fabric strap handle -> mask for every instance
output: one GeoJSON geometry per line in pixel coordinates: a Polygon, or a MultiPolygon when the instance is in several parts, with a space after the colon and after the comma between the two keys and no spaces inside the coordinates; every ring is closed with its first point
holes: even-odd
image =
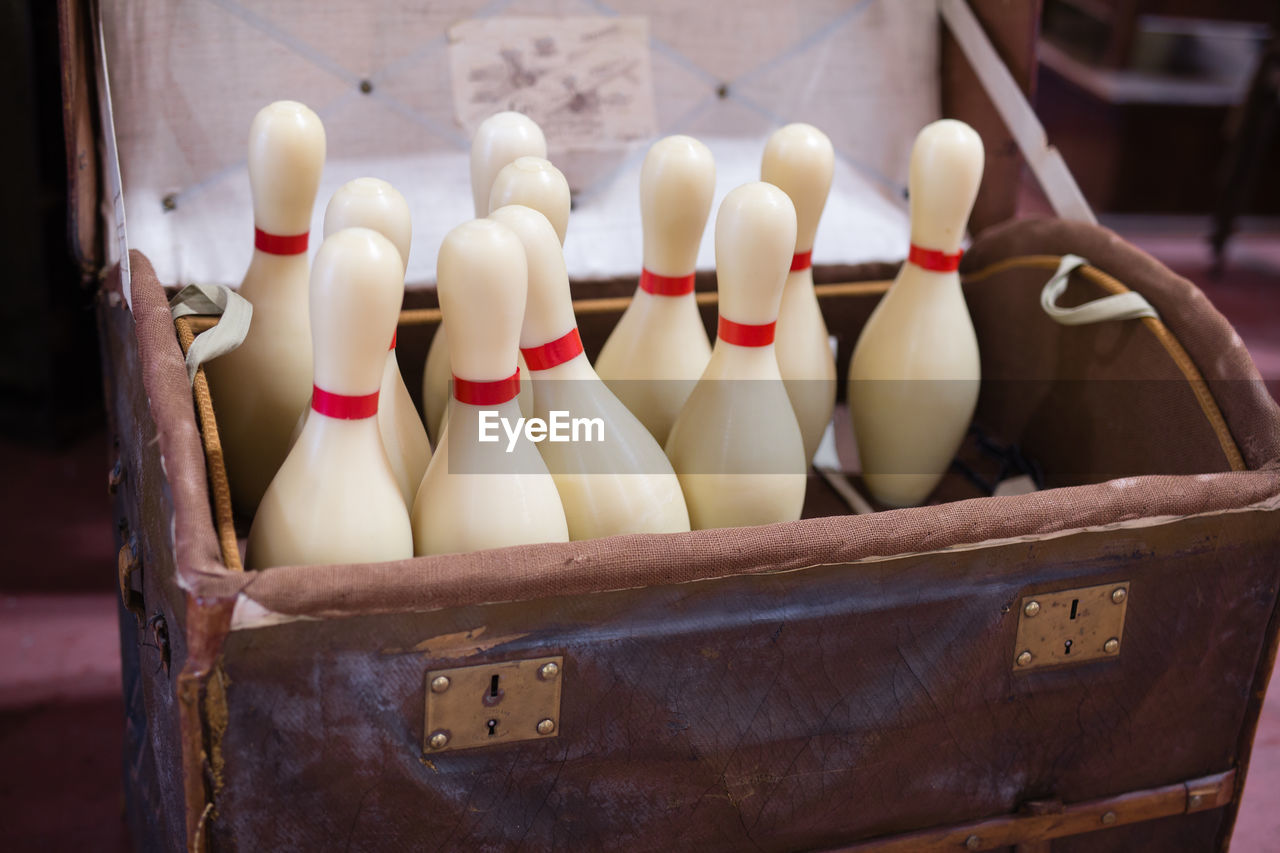
{"type": "Polygon", "coordinates": [[[1082,325],[1115,320],[1123,320],[1147,317],[1158,319],[1158,314],[1148,301],[1140,294],[1134,291],[1110,295],[1070,308],[1064,308],[1057,305],[1057,299],[1065,292],[1072,272],[1089,263],[1084,258],[1069,254],[1063,256],[1060,265],[1043,288],[1041,294],[1041,307],[1052,319],[1063,325],[1082,325]]]}
{"type": "Polygon", "coordinates": [[[238,348],[243,342],[249,330],[253,310],[250,302],[226,286],[193,284],[185,287],[174,296],[170,303],[171,314],[174,320],[190,315],[212,315],[222,317],[216,325],[195,337],[186,354],[186,364],[189,382],[193,383],[197,371],[202,364],[238,348]]]}

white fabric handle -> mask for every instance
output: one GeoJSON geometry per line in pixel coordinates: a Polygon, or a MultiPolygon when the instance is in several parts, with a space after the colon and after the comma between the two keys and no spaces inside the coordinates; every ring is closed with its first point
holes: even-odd
{"type": "Polygon", "coordinates": [[[171,313],[174,319],[192,315],[221,315],[218,324],[196,336],[186,354],[186,364],[189,382],[193,382],[198,368],[204,363],[239,347],[247,336],[252,316],[252,304],[237,293],[224,286],[191,284],[182,289],[170,302],[171,313]]]}
{"type": "Polygon", "coordinates": [[[1064,256],[1058,268],[1043,288],[1041,294],[1041,305],[1046,314],[1062,325],[1081,325],[1114,320],[1123,320],[1149,317],[1158,319],[1158,314],[1148,301],[1139,293],[1132,291],[1108,296],[1070,308],[1064,308],[1057,305],[1057,299],[1065,292],[1072,272],[1088,263],[1084,258],[1069,254],[1064,256]]]}

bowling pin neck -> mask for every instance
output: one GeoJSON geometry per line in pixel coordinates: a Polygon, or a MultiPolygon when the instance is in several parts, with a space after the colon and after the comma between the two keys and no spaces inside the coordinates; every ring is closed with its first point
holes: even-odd
{"type": "Polygon", "coordinates": [[[811,289],[814,285],[811,265],[807,262],[800,264],[793,260],[791,270],[788,274],[783,290],[788,292],[797,289],[811,289]]]}
{"type": "Polygon", "coordinates": [[[590,366],[586,359],[578,329],[575,324],[569,331],[542,344],[534,346],[520,348],[532,376],[540,379],[555,378],[573,378],[578,375],[579,367],[570,365],[584,364],[590,371],[590,366]]]}
{"type": "Polygon", "coordinates": [[[490,381],[476,381],[460,378],[455,374],[452,378],[454,403],[478,407],[490,407],[501,406],[517,398],[520,390],[521,378],[518,367],[513,364],[511,373],[506,378],[490,381]]]}
{"type": "Polygon", "coordinates": [[[646,268],[642,269],[639,284],[639,291],[654,297],[670,298],[690,296],[694,293],[695,285],[695,275],[692,271],[686,274],[678,275],[663,275],[646,268]]]}
{"type": "Polygon", "coordinates": [[[960,278],[958,272],[923,267],[912,262],[906,262],[902,266],[889,292],[898,291],[897,298],[908,297],[926,299],[937,297],[944,292],[953,290],[960,293],[960,278]]]}
{"type": "Polygon", "coordinates": [[[326,144],[323,125],[317,115],[303,104],[291,101],[278,101],[260,109],[250,128],[248,166],[255,224],[268,234],[288,237],[303,234],[308,228],[325,158],[326,144]]]}
{"type": "Polygon", "coordinates": [[[732,343],[721,337],[717,337],[708,366],[703,375],[702,379],[733,379],[756,380],[780,379],[780,375],[774,343],[755,346],[746,346],[732,343]]]}
{"type": "Polygon", "coordinates": [[[373,419],[377,416],[380,392],[376,390],[369,394],[350,395],[331,392],[317,385],[313,386],[311,406],[311,413],[327,419],[352,421],[373,419]]]}
{"type": "Polygon", "coordinates": [[[501,416],[509,416],[513,419],[521,417],[521,412],[517,397],[497,403],[490,404],[473,402],[463,402],[455,397],[452,402],[452,407],[450,413],[450,422],[464,423],[474,421],[476,413],[483,412],[496,412],[501,416]]]}
{"type": "Polygon", "coordinates": [[[304,230],[299,233],[286,234],[274,233],[254,225],[254,244],[256,252],[268,255],[289,257],[290,256],[306,256],[308,248],[310,235],[308,230],[304,230]]]}
{"type": "Polygon", "coordinates": [[[738,323],[721,315],[718,322],[717,345],[722,342],[733,347],[746,349],[773,348],[776,332],[776,321],[759,324],[738,323]]]}
{"type": "Polygon", "coordinates": [[[710,149],[692,137],[676,135],[661,139],[650,148],[642,165],[640,183],[643,267],[662,276],[684,276],[693,272],[709,213],[715,186],[715,168],[710,149]]]}
{"type": "Polygon", "coordinates": [[[309,262],[307,253],[284,254],[269,252],[255,247],[240,290],[241,294],[254,303],[256,309],[272,310],[268,307],[268,301],[280,301],[282,310],[306,311],[309,283],[309,262]]]}
{"type": "Polygon", "coordinates": [[[910,245],[907,260],[907,264],[923,271],[935,273],[955,273],[958,269],[964,251],[957,249],[949,251],[930,248],[914,241],[910,245]]]}
{"type": "Polygon", "coordinates": [[[366,433],[373,441],[381,442],[377,424],[377,394],[372,395],[373,401],[372,405],[360,402],[346,404],[345,410],[331,401],[313,394],[312,408],[308,412],[297,443],[313,449],[326,445],[337,437],[359,436],[366,433]],[[363,415],[369,408],[373,409],[371,415],[363,415]],[[351,417],[353,413],[363,416],[351,417]]]}
{"type": "Polygon", "coordinates": [[[546,381],[594,379],[598,378],[585,353],[579,350],[576,355],[542,369],[536,369],[530,362],[530,380],[536,383],[546,381]]]}

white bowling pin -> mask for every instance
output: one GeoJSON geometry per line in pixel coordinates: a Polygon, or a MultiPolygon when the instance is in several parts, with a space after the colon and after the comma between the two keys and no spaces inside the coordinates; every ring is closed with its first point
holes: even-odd
{"type": "Polygon", "coordinates": [[[807,480],[803,441],[780,374],[774,344],[775,327],[782,293],[795,243],[796,209],[784,192],[771,184],[761,182],[742,185],[728,194],[719,208],[714,232],[720,311],[719,330],[710,361],[672,427],[666,450],[684,490],[693,529],[755,525],[799,519],[807,480]]]}
{"type": "Polygon", "coordinates": [[[414,547],[417,554],[454,553],[536,542],[569,541],[566,519],[556,487],[534,443],[523,439],[510,442],[499,427],[494,442],[481,441],[481,429],[487,420],[516,425],[523,416],[516,401],[520,380],[516,359],[527,291],[527,265],[521,241],[504,224],[488,219],[467,222],[446,234],[437,259],[438,292],[449,339],[449,351],[453,372],[453,399],[448,424],[419,487],[412,512],[414,547]]]}
{"type": "MultiPolygon", "coordinates": [[[[398,364],[394,333],[387,353],[379,399],[378,424],[392,469],[408,510],[411,505],[432,453],[427,433],[404,383],[398,364]]],[[[395,245],[407,268],[412,232],[410,211],[406,200],[390,183],[374,178],[360,178],[343,185],[334,195],[326,208],[322,232],[326,238],[346,227],[368,227],[384,235],[395,245]]]]}
{"type": "Polygon", "coordinates": [[[240,347],[206,364],[235,510],[248,517],[255,511],[266,489],[289,451],[292,429],[306,406],[312,383],[312,351],[308,317],[308,231],[325,155],[325,133],[320,119],[306,105],[280,100],[257,112],[250,129],[248,168],[254,210],[255,250],[239,292],[254,306],[250,330],[240,347]]]}
{"type": "Polygon", "coordinates": [[[596,371],[622,401],[652,433],[659,443],[665,443],[672,425],[712,354],[693,291],[697,256],[715,188],[715,163],[707,146],[689,136],[670,136],[656,142],[648,152],[641,169],[640,192],[643,239],[643,266],[639,286],[631,302],[606,341],[596,361],[596,371]]]}
{"type": "Polygon", "coordinates": [[[961,289],[958,269],[965,227],[981,181],[985,154],[980,136],[968,125],[955,120],[940,120],[925,127],[914,142],[909,173],[911,240],[909,258],[863,328],[851,360],[847,393],[866,486],[878,501],[893,507],[922,504],[945,473],[969,426],[979,391],[980,367],[978,344],[961,289]]]}
{"type": "Polygon", "coordinates": [[[347,228],[327,238],[317,254],[310,284],[310,314],[315,372],[311,410],[302,432],[265,494],[251,527],[246,556],[247,568],[257,569],[271,566],[370,562],[410,558],[413,554],[410,520],[385,451],[376,418],[388,341],[395,330],[403,294],[404,267],[397,248],[379,233],[367,228],[347,228]]]}
{"type": "Polygon", "coordinates": [[[797,217],[797,240],[780,307],[775,345],[780,369],[802,433],[806,462],[811,460],[832,417],[836,395],[836,361],[828,341],[828,333],[813,286],[811,255],[818,224],[830,190],[834,169],[834,148],[826,135],[810,124],[794,123],[775,131],[767,142],[761,166],[761,179],[784,190],[795,205],[797,217]]]}
{"type": "MultiPolygon", "coordinates": [[[[496,176],[507,165],[524,156],[546,158],[547,148],[544,133],[533,120],[518,112],[504,111],[492,115],[480,124],[472,141],[470,153],[470,173],[475,215],[479,219],[488,215],[491,190],[496,176]]],[[[450,401],[448,385],[451,374],[447,336],[442,325],[436,332],[429,347],[423,378],[423,405],[426,424],[432,437],[439,443],[446,411],[450,401]]],[[[522,392],[521,409],[527,412],[532,412],[532,401],[527,388],[522,392]]]]}
{"type": "Polygon", "coordinates": [[[490,196],[488,211],[492,212],[504,206],[514,204],[522,205],[543,214],[554,228],[560,246],[564,244],[571,207],[571,197],[568,183],[562,172],[546,159],[534,157],[522,157],[504,166],[495,177],[490,196]]]}
{"type": "Polygon", "coordinates": [[[537,446],[553,477],[563,503],[571,539],[578,540],[621,534],[678,532],[690,530],[688,513],[677,477],[659,444],[595,374],[583,350],[574,314],[563,253],[554,228],[541,213],[519,204],[496,209],[489,217],[510,227],[523,242],[528,264],[528,296],[520,343],[535,386],[535,416],[552,425],[559,416],[571,441],[544,440],[537,446]],[[584,427],[576,441],[569,427],[578,418],[584,427]],[[591,419],[599,420],[598,435],[591,432],[591,419]]]}

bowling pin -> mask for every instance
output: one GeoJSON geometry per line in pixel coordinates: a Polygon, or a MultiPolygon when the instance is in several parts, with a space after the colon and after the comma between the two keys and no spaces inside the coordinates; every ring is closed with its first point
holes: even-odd
{"type": "Polygon", "coordinates": [[[308,231],[325,155],[325,133],[319,117],[306,106],[293,101],[278,101],[257,112],[250,129],[248,169],[253,202],[255,250],[239,291],[253,306],[253,318],[247,335],[240,347],[208,363],[205,368],[211,390],[234,506],[241,515],[252,515],[267,488],[289,451],[291,431],[305,407],[312,387],[312,351],[308,315],[308,231]]]}
{"type": "Polygon", "coordinates": [[[248,569],[274,566],[369,562],[405,559],[414,555],[409,517],[385,451],[376,418],[388,342],[395,330],[403,294],[404,267],[398,249],[376,230],[349,227],[326,238],[317,255],[310,282],[309,311],[313,343],[314,381],[311,410],[300,436],[267,489],[251,527],[245,559],[248,569]]]}
{"type": "Polygon", "coordinates": [[[631,302],[606,341],[595,363],[597,373],[661,444],[665,443],[674,421],[712,355],[693,291],[697,256],[715,188],[715,165],[709,149],[695,138],[679,135],[662,138],[649,149],[641,169],[640,194],[643,241],[643,265],[639,286],[631,302]]]}
{"type": "MultiPolygon", "coordinates": [[[[378,425],[389,460],[407,509],[411,506],[431,454],[427,433],[404,383],[398,364],[393,333],[386,359],[379,399],[378,425]]],[[[407,268],[412,234],[410,211],[406,200],[390,183],[374,178],[360,178],[343,185],[334,195],[326,208],[322,232],[326,238],[346,227],[368,227],[386,236],[400,252],[403,263],[407,268]]]]}
{"type": "MultiPolygon", "coordinates": [[[[546,158],[547,148],[544,133],[533,120],[518,112],[504,111],[492,115],[480,124],[472,141],[470,156],[470,173],[475,215],[479,219],[488,215],[491,190],[496,176],[507,165],[524,156],[546,158]]],[[[437,331],[429,347],[423,378],[423,407],[427,427],[432,437],[439,443],[449,399],[448,383],[451,376],[447,338],[442,325],[437,331]]],[[[532,400],[527,382],[521,400],[522,411],[532,412],[532,400]]]]}
{"type": "Polygon", "coordinates": [[[562,172],[546,159],[534,157],[522,157],[504,166],[496,176],[491,190],[488,211],[492,212],[506,205],[516,204],[528,207],[544,215],[553,227],[561,247],[565,239],[571,206],[570,188],[562,172]]]}
{"type": "Polygon", "coordinates": [[[443,434],[416,495],[412,513],[414,548],[417,554],[457,553],[527,543],[568,541],[568,527],[558,491],[535,445],[529,440],[508,441],[500,428],[494,441],[482,441],[486,420],[517,424],[523,416],[516,400],[521,379],[516,360],[527,292],[527,265],[521,240],[505,225],[488,219],[466,222],[446,234],[437,258],[438,292],[449,343],[453,396],[447,431],[443,434]]]}
{"type": "Polygon", "coordinates": [[[980,184],[984,162],[983,142],[974,130],[958,120],[940,120],[925,127],[915,139],[909,172],[911,243],[908,259],[862,330],[851,360],[847,393],[866,486],[877,500],[890,506],[912,506],[924,502],[950,464],[969,426],[979,391],[980,367],[978,345],[957,272],[966,224],[980,184]]]}
{"type": "Polygon", "coordinates": [[[815,233],[831,187],[834,169],[834,149],[828,137],[810,124],[794,123],[775,131],[767,142],[761,166],[761,179],[784,190],[795,205],[797,218],[797,240],[781,302],[775,344],[780,370],[801,429],[806,462],[810,462],[832,417],[836,395],[835,358],[828,341],[828,333],[813,286],[811,258],[815,233]]]}
{"type": "Polygon", "coordinates": [[[535,416],[550,425],[559,412],[569,441],[544,440],[537,446],[552,475],[564,507],[570,539],[579,540],[620,534],[681,532],[690,530],[688,513],[678,480],[660,445],[596,375],[583,350],[572,305],[569,281],[558,235],[546,217],[527,206],[511,205],[496,209],[489,217],[509,227],[523,243],[528,265],[528,295],[520,342],[535,390],[535,416]],[[567,426],[576,421],[585,425],[576,439],[567,426]],[[598,435],[591,433],[592,418],[599,423],[598,435]]]}
{"type": "Polygon", "coordinates": [[[799,519],[803,506],[807,467],[801,433],[780,374],[774,344],[776,321],[796,237],[796,210],[785,192],[770,184],[757,181],[731,190],[719,208],[715,229],[715,248],[719,294],[719,330],[709,363],[674,423],[665,448],[684,490],[693,529],[755,525],[799,519]]]}

